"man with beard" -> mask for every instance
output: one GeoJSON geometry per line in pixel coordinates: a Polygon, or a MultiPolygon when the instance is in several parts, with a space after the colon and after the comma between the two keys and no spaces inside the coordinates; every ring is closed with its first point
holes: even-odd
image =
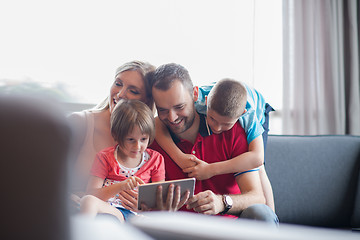
{"type": "MultiPolygon", "coordinates": [[[[154,74],[152,84],[152,92],[158,113],[158,117],[167,127],[175,143],[184,153],[191,154],[208,163],[223,161],[247,151],[248,147],[245,133],[238,121],[230,130],[214,135],[209,128],[204,115],[196,112],[194,103],[198,96],[198,88],[193,86],[189,73],[183,66],[172,63],[159,66],[154,74]]],[[[274,212],[266,204],[261,185],[258,171],[254,170],[235,176],[231,174],[224,174],[215,176],[209,179],[196,182],[194,196],[188,200],[182,210],[193,211],[209,215],[224,214],[234,217],[247,218],[261,220],[277,224],[278,220],[274,212]]],[[[160,152],[164,156],[165,162],[166,180],[171,180],[187,178],[186,174],[155,141],[150,147],[160,152]]],[[[158,199],[158,205],[169,206],[173,210],[177,209],[176,203],[180,203],[179,190],[172,192],[171,188],[167,194],[172,196],[164,203],[158,199]]]]}

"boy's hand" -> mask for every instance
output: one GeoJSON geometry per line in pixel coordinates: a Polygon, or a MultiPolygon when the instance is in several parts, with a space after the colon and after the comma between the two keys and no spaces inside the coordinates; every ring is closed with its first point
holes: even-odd
{"type": "Polygon", "coordinates": [[[181,165],[182,166],[178,165],[183,169],[191,167],[196,166],[196,162],[195,162],[192,160],[195,156],[191,154],[183,154],[185,153],[181,154],[181,156],[179,156],[179,160],[180,160],[181,165]]]}
{"type": "Polygon", "coordinates": [[[211,178],[213,175],[211,169],[211,165],[204,161],[203,161],[192,155],[191,160],[191,161],[195,163],[197,165],[183,169],[183,172],[188,174],[189,177],[194,177],[198,180],[203,180],[211,178]]]}

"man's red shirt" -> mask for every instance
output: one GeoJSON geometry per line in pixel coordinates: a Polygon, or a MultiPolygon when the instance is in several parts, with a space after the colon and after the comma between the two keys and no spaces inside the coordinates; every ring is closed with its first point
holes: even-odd
{"type": "MultiPolygon", "coordinates": [[[[205,115],[200,114],[200,121],[199,132],[194,144],[186,140],[180,139],[170,132],[174,142],[184,153],[195,155],[198,158],[208,163],[211,163],[228,160],[248,151],[248,146],[244,129],[241,126],[238,121],[236,123],[231,129],[220,134],[213,134],[207,124],[205,119],[205,115]]],[[[239,194],[240,190],[235,179],[234,174],[225,174],[221,175],[218,175],[206,180],[196,181],[194,194],[207,190],[211,190],[216,194],[239,194]]],[[[173,180],[187,178],[188,176],[182,170],[157,143],[156,141],[149,147],[159,152],[164,156],[165,166],[166,180],[173,180]]]]}

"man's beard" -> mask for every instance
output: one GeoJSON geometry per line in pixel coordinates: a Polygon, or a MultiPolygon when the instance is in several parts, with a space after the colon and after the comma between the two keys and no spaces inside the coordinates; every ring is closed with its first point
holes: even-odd
{"type": "Polygon", "coordinates": [[[195,118],[195,113],[194,113],[190,116],[182,118],[182,124],[183,124],[181,128],[174,126],[170,123],[167,120],[166,124],[169,129],[175,134],[177,135],[182,133],[186,131],[193,125],[195,118]]]}

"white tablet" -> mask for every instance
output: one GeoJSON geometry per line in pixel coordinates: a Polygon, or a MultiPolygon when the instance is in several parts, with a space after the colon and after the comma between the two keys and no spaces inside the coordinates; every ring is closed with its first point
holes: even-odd
{"type": "Polygon", "coordinates": [[[138,209],[141,209],[141,204],[144,203],[150,208],[155,208],[156,206],[156,195],[157,187],[162,184],[162,189],[163,199],[166,199],[169,185],[172,183],[176,186],[180,186],[181,188],[181,195],[182,197],[187,190],[191,191],[190,192],[190,196],[188,197],[192,197],[194,193],[195,182],[195,178],[185,178],[187,179],[182,179],[170,181],[167,181],[151,183],[140,185],[138,187],[138,209]]]}

